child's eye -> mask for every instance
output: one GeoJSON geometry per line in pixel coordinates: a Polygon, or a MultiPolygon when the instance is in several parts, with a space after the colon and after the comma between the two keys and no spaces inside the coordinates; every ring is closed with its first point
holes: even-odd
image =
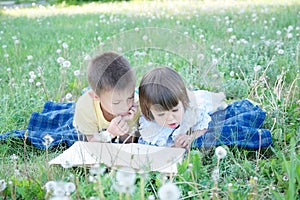
{"type": "Polygon", "coordinates": [[[117,102],[112,102],[113,105],[117,105],[121,102],[119,101],[117,102]]]}
{"type": "Polygon", "coordinates": [[[176,112],[180,109],[173,109],[172,112],[176,112]]]}
{"type": "Polygon", "coordinates": [[[164,113],[161,113],[157,115],[160,117],[164,116],[164,113]]]}

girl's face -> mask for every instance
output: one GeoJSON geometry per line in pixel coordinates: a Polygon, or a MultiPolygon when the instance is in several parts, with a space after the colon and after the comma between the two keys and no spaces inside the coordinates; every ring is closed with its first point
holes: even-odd
{"type": "Polygon", "coordinates": [[[151,106],[150,110],[153,116],[155,121],[161,126],[171,128],[173,129],[178,127],[180,124],[183,118],[184,113],[184,109],[183,105],[181,101],[179,101],[178,105],[171,109],[172,110],[165,111],[161,111],[154,108],[154,106],[151,106]]]}

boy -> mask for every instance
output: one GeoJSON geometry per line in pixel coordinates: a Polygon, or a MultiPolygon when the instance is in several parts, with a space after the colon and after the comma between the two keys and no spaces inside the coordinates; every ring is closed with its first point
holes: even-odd
{"type": "Polygon", "coordinates": [[[136,129],[135,128],[139,118],[139,113],[137,105],[135,103],[134,92],[135,94],[135,84],[136,82],[134,73],[131,68],[129,62],[122,56],[113,52],[107,52],[93,57],[89,65],[87,74],[89,85],[91,89],[81,96],[78,100],[76,104],[73,124],[76,129],[86,137],[87,141],[98,142],[109,142],[117,139],[121,142],[134,142],[135,137],[133,135],[136,129]]]}

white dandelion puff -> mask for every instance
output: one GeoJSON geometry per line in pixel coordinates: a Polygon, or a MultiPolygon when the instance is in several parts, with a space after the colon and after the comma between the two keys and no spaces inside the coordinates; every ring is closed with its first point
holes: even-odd
{"type": "Polygon", "coordinates": [[[231,71],[230,74],[231,77],[234,77],[235,73],[234,71],[231,71]]]}
{"type": "Polygon", "coordinates": [[[62,46],[65,50],[66,49],[68,48],[68,44],[67,43],[63,43],[62,46]]]}
{"type": "Polygon", "coordinates": [[[61,64],[66,60],[62,57],[58,57],[57,59],[57,63],[61,64]]]}
{"type": "Polygon", "coordinates": [[[65,60],[64,62],[63,60],[62,66],[65,68],[69,68],[71,66],[71,62],[67,60],[65,60]]]}
{"type": "Polygon", "coordinates": [[[123,167],[119,169],[116,174],[116,178],[117,182],[121,185],[133,185],[135,184],[136,176],[135,170],[134,170],[131,168],[123,167]]]}
{"type": "Polygon", "coordinates": [[[38,88],[41,84],[41,82],[37,82],[36,85],[38,88]]]}
{"type": "Polygon", "coordinates": [[[159,188],[158,193],[159,198],[162,200],[178,200],[180,198],[181,194],[180,190],[179,189],[175,184],[171,183],[167,183],[165,184],[159,188]]]}
{"type": "Polygon", "coordinates": [[[7,185],[6,181],[3,179],[1,180],[0,181],[0,192],[4,191],[6,189],[7,185]]]}
{"type": "Polygon", "coordinates": [[[223,159],[225,156],[226,158],[227,152],[222,146],[218,146],[215,150],[215,155],[216,155],[218,159],[223,159]]]}
{"type": "Polygon", "coordinates": [[[67,93],[65,98],[68,100],[70,100],[72,98],[72,94],[71,93],[67,93]]]}
{"type": "Polygon", "coordinates": [[[32,55],[28,55],[27,58],[27,60],[32,60],[33,58],[33,56],[32,55]]]}
{"type": "Polygon", "coordinates": [[[46,134],[43,138],[44,142],[42,143],[47,147],[55,140],[48,134],[46,134]]]}
{"type": "Polygon", "coordinates": [[[253,68],[255,72],[257,72],[261,70],[261,66],[259,65],[258,65],[253,68]]]}
{"type": "Polygon", "coordinates": [[[278,52],[278,54],[282,55],[283,53],[284,55],[284,50],[283,49],[279,49],[278,52]]]}
{"type": "Polygon", "coordinates": [[[75,76],[79,76],[80,74],[80,70],[75,70],[74,73],[75,76]]]}

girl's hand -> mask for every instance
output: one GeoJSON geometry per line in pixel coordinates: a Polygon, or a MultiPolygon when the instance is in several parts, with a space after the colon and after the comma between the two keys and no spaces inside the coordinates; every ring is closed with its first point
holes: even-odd
{"type": "Polygon", "coordinates": [[[181,135],[176,136],[174,143],[175,148],[176,147],[185,148],[189,147],[192,138],[190,136],[183,134],[179,134],[181,135]]]}
{"type": "Polygon", "coordinates": [[[129,127],[125,119],[121,116],[118,116],[113,119],[112,120],[110,123],[109,128],[108,126],[107,130],[111,135],[112,133],[113,138],[115,137],[124,135],[128,133],[129,131],[129,127]]]}

